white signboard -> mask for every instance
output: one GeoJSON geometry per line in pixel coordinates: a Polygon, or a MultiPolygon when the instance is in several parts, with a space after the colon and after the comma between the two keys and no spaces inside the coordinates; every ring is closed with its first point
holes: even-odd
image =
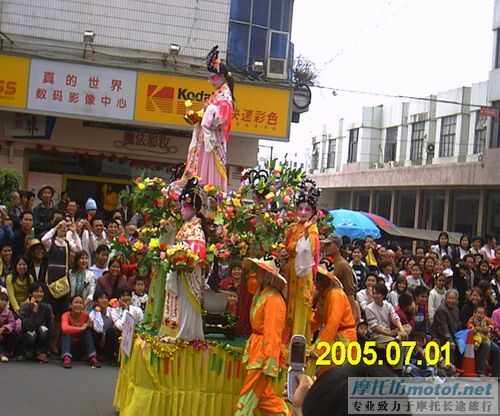
{"type": "Polygon", "coordinates": [[[119,69],[85,65],[72,64],[36,59],[31,60],[28,100],[28,108],[37,110],[50,111],[60,113],[86,115],[96,117],[129,120],[133,120],[136,85],[136,72],[119,69]]]}
{"type": "MultiPolygon", "coordinates": [[[[63,176],[59,174],[55,174],[40,172],[36,172],[30,171],[28,174],[27,186],[27,190],[33,192],[36,196],[39,190],[44,186],[48,185],[54,188],[55,193],[52,199],[55,207],[59,201],[62,189],[63,180],[63,176]]],[[[40,202],[37,197],[36,205],[40,202]]]]}
{"type": "Polygon", "coordinates": [[[132,315],[126,310],[125,320],[123,329],[122,333],[121,348],[128,357],[130,357],[132,347],[135,321],[132,315]]]}

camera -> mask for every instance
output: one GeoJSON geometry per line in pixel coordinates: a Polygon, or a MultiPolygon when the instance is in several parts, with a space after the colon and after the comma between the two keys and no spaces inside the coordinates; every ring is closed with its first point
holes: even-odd
{"type": "Polygon", "coordinates": [[[306,357],[306,349],[307,343],[306,338],[302,335],[293,335],[290,342],[289,359],[289,367],[287,377],[287,397],[289,401],[292,401],[296,389],[298,385],[298,376],[304,373],[304,369],[306,357]]]}

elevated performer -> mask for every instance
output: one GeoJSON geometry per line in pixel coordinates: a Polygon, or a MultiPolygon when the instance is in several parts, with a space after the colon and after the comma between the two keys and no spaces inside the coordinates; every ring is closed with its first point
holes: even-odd
{"type": "Polygon", "coordinates": [[[210,74],[209,79],[215,90],[205,103],[204,112],[200,122],[192,110],[192,117],[186,116],[188,120],[194,124],[192,139],[189,147],[187,160],[183,178],[196,176],[200,177],[202,181],[220,187],[223,191],[227,191],[227,180],[226,163],[227,145],[231,129],[234,98],[233,93],[234,81],[231,74],[219,57],[218,46],[214,46],[207,57],[207,68],[210,74]]]}
{"type": "Polygon", "coordinates": [[[275,257],[268,255],[261,259],[247,258],[245,262],[250,262],[257,266],[256,280],[260,288],[253,298],[250,314],[252,332],[246,346],[242,362],[246,365],[247,373],[237,405],[235,416],[250,416],[258,409],[262,415],[289,415],[288,410],[280,392],[275,392],[271,384],[272,380],[278,376],[280,367],[283,362],[283,351],[282,338],[285,325],[286,306],[282,293],[286,287],[286,280],[279,273],[279,260],[275,257]]]}
{"type": "MultiPolygon", "coordinates": [[[[170,271],[167,277],[163,322],[160,334],[179,339],[191,340],[198,339],[204,339],[201,308],[202,290],[204,283],[204,272],[200,264],[196,264],[193,270],[170,271]]],[[[176,243],[183,243],[203,261],[206,256],[205,237],[202,227],[201,219],[197,216],[202,206],[202,200],[197,190],[198,180],[192,177],[183,189],[180,197],[181,205],[181,211],[184,223],[176,235],[176,243]]]]}
{"type": "Polygon", "coordinates": [[[292,335],[299,334],[304,335],[307,340],[311,339],[310,322],[310,315],[314,290],[314,277],[319,261],[320,246],[318,228],[316,222],[316,205],[320,192],[314,181],[306,179],[302,182],[296,195],[297,215],[297,221],[291,225],[286,235],[285,247],[280,253],[280,260],[285,263],[283,268],[288,287],[285,341],[287,344],[292,335]]]}

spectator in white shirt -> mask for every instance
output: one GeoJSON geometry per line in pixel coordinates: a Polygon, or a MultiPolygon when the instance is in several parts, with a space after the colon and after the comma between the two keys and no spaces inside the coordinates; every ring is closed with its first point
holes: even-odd
{"type": "Polygon", "coordinates": [[[97,248],[95,255],[95,263],[89,269],[93,274],[94,279],[96,283],[99,278],[106,272],[108,268],[109,254],[110,250],[106,245],[102,245],[97,248]]]}
{"type": "Polygon", "coordinates": [[[373,290],[373,297],[374,301],[366,307],[366,315],[371,337],[376,343],[378,348],[385,348],[390,341],[406,340],[408,335],[402,325],[399,317],[396,313],[393,306],[384,300],[387,295],[387,286],[381,282],[376,284],[373,290]],[[391,324],[396,327],[391,330],[391,324]]]}
{"type": "Polygon", "coordinates": [[[111,309],[111,317],[113,321],[114,327],[121,331],[123,330],[125,322],[127,312],[133,317],[135,324],[142,322],[143,318],[143,313],[141,308],[131,305],[132,293],[131,289],[125,286],[119,288],[118,292],[119,296],[119,306],[111,309]]]}
{"type": "Polygon", "coordinates": [[[109,305],[107,295],[103,292],[95,292],[93,300],[95,305],[89,316],[93,323],[92,333],[98,356],[104,358],[115,359],[118,355],[118,339],[120,335],[120,331],[114,327],[113,320],[111,316],[112,309],[109,305]]]}
{"type": "Polygon", "coordinates": [[[486,260],[491,261],[489,260],[495,259],[495,253],[496,239],[494,235],[489,233],[485,235],[485,239],[486,243],[485,244],[481,249],[480,251],[483,255],[485,259],[486,260]]]}
{"type": "Polygon", "coordinates": [[[96,251],[100,245],[104,245],[108,244],[106,231],[104,229],[104,221],[100,216],[96,215],[90,220],[90,224],[92,232],[89,233],[89,249],[91,252],[91,257],[96,251]]]}
{"type": "Polygon", "coordinates": [[[362,311],[364,311],[369,304],[373,302],[373,298],[372,295],[373,291],[373,287],[377,284],[378,278],[376,274],[371,272],[366,275],[364,284],[366,288],[361,290],[357,293],[356,298],[362,311]]]}
{"type": "Polygon", "coordinates": [[[132,294],[132,305],[140,308],[144,313],[148,300],[148,295],[146,292],[146,288],[144,278],[141,276],[136,276],[133,287],[135,288],[132,294]]]}
{"type": "Polygon", "coordinates": [[[428,305],[428,311],[429,321],[432,323],[435,313],[437,309],[441,304],[444,300],[446,289],[445,285],[446,285],[447,278],[444,273],[440,273],[435,276],[435,287],[431,290],[429,294],[428,305]]]}
{"type": "Polygon", "coordinates": [[[411,275],[407,277],[408,290],[413,293],[414,289],[419,286],[423,286],[427,287],[421,275],[421,269],[419,265],[418,264],[414,264],[411,271],[411,275]]]}
{"type": "Polygon", "coordinates": [[[379,278],[383,279],[389,293],[392,289],[393,279],[391,274],[393,271],[393,267],[390,261],[384,260],[379,262],[379,278]]]}

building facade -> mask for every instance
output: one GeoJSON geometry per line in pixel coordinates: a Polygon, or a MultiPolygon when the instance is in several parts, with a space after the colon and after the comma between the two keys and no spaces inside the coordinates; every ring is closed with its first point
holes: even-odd
{"type": "Polygon", "coordinates": [[[494,45],[492,70],[487,81],[439,93],[422,99],[364,108],[339,120],[338,127],[313,138],[310,172],[324,192],[323,207],[329,209],[340,207],[377,213],[404,227],[452,231],[483,235],[490,231],[500,236],[500,0],[496,0],[493,19],[494,45]]]}
{"type": "Polygon", "coordinates": [[[291,46],[290,37],[293,1],[289,0],[172,0],[167,2],[158,0],[71,0],[3,0],[0,6],[0,166],[24,172],[25,189],[34,190],[47,182],[59,191],[68,190],[73,197],[82,202],[88,195],[98,194],[105,184],[122,190],[139,174],[168,176],[171,169],[186,159],[192,128],[183,119],[185,100],[192,100],[195,109],[200,108],[213,89],[207,82],[205,56],[214,45],[218,45],[222,57],[231,68],[236,84],[235,90],[236,106],[228,149],[229,187],[238,187],[241,168],[256,165],[259,139],[288,140],[292,105],[290,77],[291,46]]]}

